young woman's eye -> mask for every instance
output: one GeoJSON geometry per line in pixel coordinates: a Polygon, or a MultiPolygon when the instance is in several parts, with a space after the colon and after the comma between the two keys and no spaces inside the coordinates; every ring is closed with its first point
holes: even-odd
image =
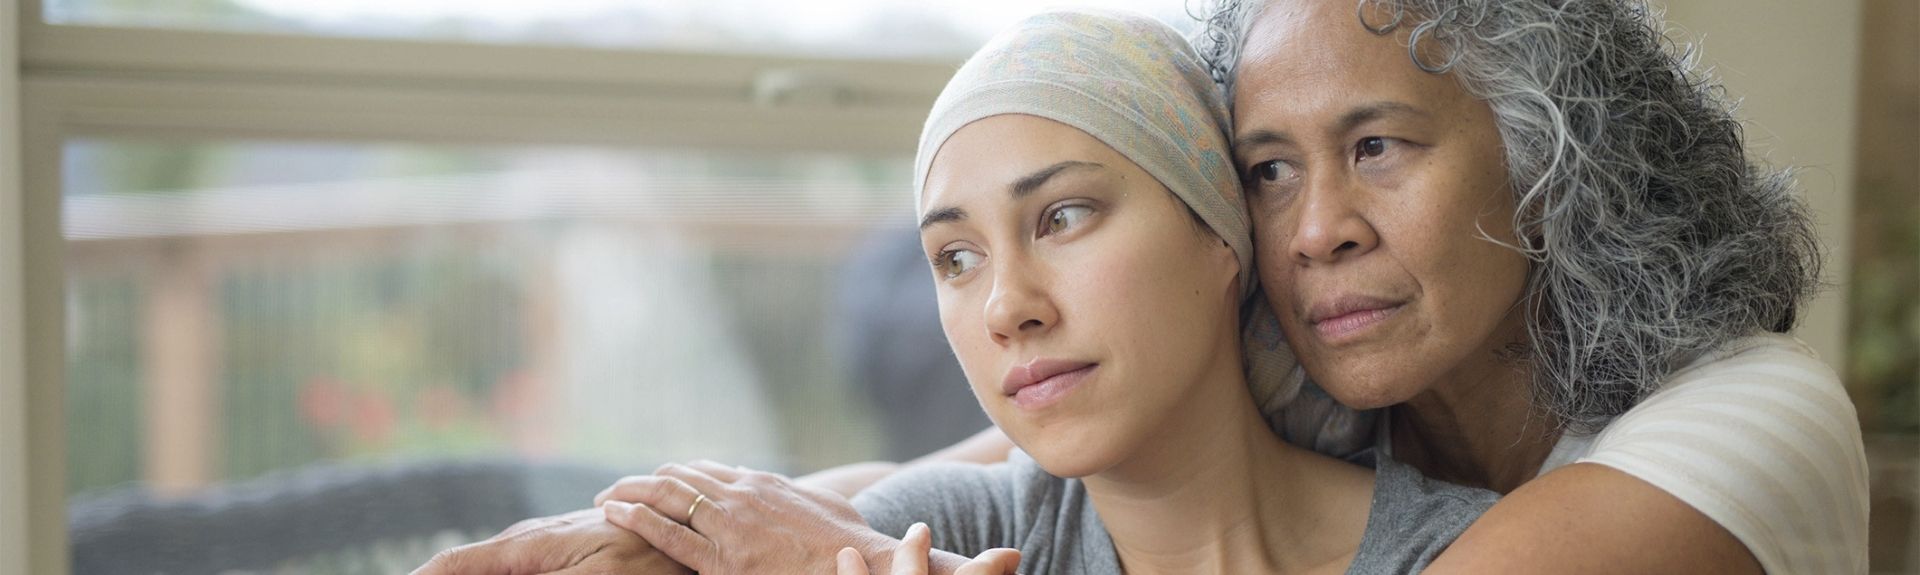
{"type": "Polygon", "coordinates": [[[932,263],[938,273],[947,279],[953,279],[977,267],[984,257],[974,251],[954,249],[943,251],[936,255],[932,263]]]}
{"type": "Polygon", "coordinates": [[[1355,144],[1355,162],[1363,161],[1383,155],[1388,151],[1390,143],[1388,138],[1378,137],[1365,137],[1355,144]]]}
{"type": "Polygon", "coordinates": [[[1045,222],[1043,235],[1049,235],[1066,231],[1079,225],[1092,215],[1092,208],[1085,206],[1064,206],[1049,213],[1045,222]]]}

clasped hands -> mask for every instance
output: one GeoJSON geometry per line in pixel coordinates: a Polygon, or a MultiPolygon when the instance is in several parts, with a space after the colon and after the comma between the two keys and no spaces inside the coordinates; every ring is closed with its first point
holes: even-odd
{"type": "Polygon", "coordinates": [[[931,535],[925,525],[915,525],[901,541],[872,530],[843,495],[798,483],[783,476],[706,461],[664,465],[653,474],[625,477],[595,497],[597,508],[524,521],[487,540],[444,551],[414,573],[423,575],[517,573],[630,573],[657,574],[697,572],[709,574],[820,573],[867,575],[870,569],[898,575],[938,573],[969,575],[1004,575],[1014,573],[1020,560],[1017,550],[994,549],[970,560],[931,550],[931,535]]]}

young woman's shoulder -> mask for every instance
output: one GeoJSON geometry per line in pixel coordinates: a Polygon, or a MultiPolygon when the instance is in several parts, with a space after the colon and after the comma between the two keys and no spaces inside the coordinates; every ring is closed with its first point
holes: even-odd
{"type": "Polygon", "coordinates": [[[1786,334],[1748,336],[1673,373],[1661,388],[1592,437],[1568,437],[1556,454],[1561,462],[1597,463],[1638,478],[1687,503],[1737,537],[1769,573],[1865,572],[1868,510],[1868,472],[1857,414],[1837,373],[1805,345],[1786,334]]]}
{"type": "Polygon", "coordinates": [[[874,530],[898,538],[915,522],[928,523],[935,548],[973,558],[991,548],[1012,547],[1022,552],[1022,573],[1106,573],[1119,571],[1112,544],[1080,481],[1050,476],[1033,459],[1016,450],[1004,462],[987,465],[960,463],[935,463],[910,466],[865,489],[852,502],[874,530]]]}

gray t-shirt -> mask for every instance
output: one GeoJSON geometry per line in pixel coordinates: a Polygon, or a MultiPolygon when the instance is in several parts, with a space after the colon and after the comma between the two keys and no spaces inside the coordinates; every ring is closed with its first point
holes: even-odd
{"type": "MultiPolygon", "coordinates": [[[[1033,575],[1119,574],[1121,570],[1115,548],[1081,481],[1051,476],[1029,457],[1017,450],[1008,462],[994,465],[934,464],[903,471],[860,493],[852,502],[874,529],[898,538],[916,521],[929,525],[935,548],[971,557],[995,547],[1016,548],[1022,552],[1021,574],[1033,575]]],[[[1493,492],[1428,480],[1412,468],[1381,456],[1375,462],[1375,490],[1363,539],[1348,574],[1405,573],[1420,571],[1498,498],[1493,492]]]]}

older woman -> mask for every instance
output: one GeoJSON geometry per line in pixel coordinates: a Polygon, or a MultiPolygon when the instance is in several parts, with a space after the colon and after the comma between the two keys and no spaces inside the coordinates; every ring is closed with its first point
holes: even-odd
{"type": "Polygon", "coordinates": [[[1248,179],[1262,278],[1289,340],[1314,380],[1349,407],[1387,407],[1393,455],[1436,477],[1510,494],[1460,540],[1435,568],[1635,571],[1716,569],[1838,573],[1865,571],[1866,466],[1854,411],[1833,371],[1785,333],[1817,281],[1817,255],[1810,224],[1785,175],[1749,165],[1727,102],[1666,45],[1657,23],[1641,3],[1604,1],[1340,1],[1231,2],[1213,13],[1205,47],[1234,100],[1237,157],[1248,179]]]}
{"type": "Polygon", "coordinates": [[[1810,225],[1785,176],[1750,164],[1727,102],[1666,43],[1656,19],[1637,1],[1469,0],[1433,1],[1278,0],[1222,3],[1210,14],[1203,48],[1234,101],[1235,155],[1248,184],[1260,274],[1284,333],[1311,377],[1343,404],[1381,409],[1391,455],[1432,476],[1508,494],[1433,563],[1438,572],[1864,572],[1867,475],[1857,420],[1837,376],[1804,346],[1785,335],[1816,283],[1818,262],[1810,225]]]}

